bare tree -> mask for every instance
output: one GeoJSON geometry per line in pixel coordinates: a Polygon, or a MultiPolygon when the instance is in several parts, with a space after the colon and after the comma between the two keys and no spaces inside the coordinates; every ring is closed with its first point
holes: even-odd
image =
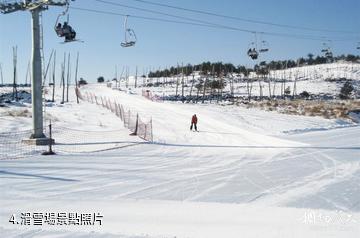
{"type": "Polygon", "coordinates": [[[192,74],[192,78],[190,91],[189,95],[191,99],[193,87],[195,82],[195,76],[194,65],[193,67],[192,74]]]}

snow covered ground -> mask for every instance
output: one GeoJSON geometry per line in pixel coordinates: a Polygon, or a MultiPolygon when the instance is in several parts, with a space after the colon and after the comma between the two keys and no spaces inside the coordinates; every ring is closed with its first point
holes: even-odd
{"type": "MultiPolygon", "coordinates": [[[[285,88],[289,87],[290,91],[291,96],[294,90],[294,82],[296,82],[295,96],[304,91],[314,95],[325,94],[334,96],[338,96],[341,88],[345,82],[338,79],[342,79],[353,80],[353,85],[358,92],[360,89],[360,63],[340,62],[324,64],[298,67],[282,70],[276,70],[270,71],[269,77],[271,80],[270,87],[272,96],[277,95],[281,95],[282,87],[281,81],[286,79],[285,88]]],[[[179,84],[178,95],[182,94],[181,84],[182,76],[180,75],[176,77],[162,78],[144,78],[138,77],[137,85],[152,84],[160,84],[160,87],[148,87],[147,89],[160,96],[175,95],[176,89],[176,80],[179,84]],[[168,82],[172,82],[171,86],[162,87],[161,83],[168,82]]],[[[247,97],[247,84],[244,80],[244,76],[233,74],[234,86],[234,96],[247,97]]],[[[262,81],[261,84],[255,81],[251,85],[251,90],[252,96],[260,96],[260,84],[262,86],[262,96],[269,96],[269,83],[262,81]]],[[[190,94],[192,75],[184,78],[185,85],[184,92],[185,96],[190,94]]],[[[231,77],[224,78],[226,85],[222,93],[231,93],[230,85],[231,77]]],[[[135,82],[135,77],[129,77],[128,87],[134,88],[135,82]]],[[[126,89],[125,78],[119,83],[122,89],[126,89]]],[[[200,77],[197,71],[194,76],[196,86],[200,77]]],[[[251,73],[249,78],[258,78],[255,74],[251,73]]],[[[194,86],[192,95],[196,95],[197,90],[194,86]]]]}
{"type": "MultiPolygon", "coordinates": [[[[109,145],[117,149],[105,149],[100,152],[88,152],[86,147],[82,153],[76,154],[60,150],[58,155],[49,157],[37,156],[13,160],[0,160],[0,232],[3,237],[199,237],[356,237],[360,235],[360,127],[351,121],[331,120],[315,117],[295,116],[229,106],[153,102],[137,94],[129,94],[95,84],[82,87],[82,92],[91,92],[111,98],[140,113],[142,117],[153,119],[154,143],[144,143],[138,138],[129,136],[129,131],[123,128],[121,121],[112,113],[96,105],[84,102],[77,106],[72,89],[69,102],[62,105],[56,103],[46,109],[49,118],[53,119],[54,127],[64,127],[81,131],[108,131],[102,135],[114,143],[109,145]],[[79,212],[102,213],[103,226],[23,226],[9,223],[10,216],[15,213],[19,218],[21,212],[79,212]],[[199,133],[189,131],[191,117],[195,112],[199,119],[199,133]]],[[[31,118],[9,116],[6,112],[12,108],[0,108],[1,132],[30,129],[31,118]]],[[[59,140],[67,139],[70,144],[73,137],[60,136],[59,140]]],[[[79,136],[85,141],[91,134],[84,135],[79,132],[79,136]]]]}

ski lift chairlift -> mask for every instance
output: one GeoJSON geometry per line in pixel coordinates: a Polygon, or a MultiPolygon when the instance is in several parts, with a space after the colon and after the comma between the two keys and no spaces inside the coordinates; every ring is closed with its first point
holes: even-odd
{"type": "Polygon", "coordinates": [[[124,47],[131,47],[135,45],[137,41],[137,38],[135,33],[133,29],[127,27],[128,17],[130,16],[126,16],[124,23],[124,27],[125,33],[124,38],[124,42],[121,42],[121,46],[124,47]]]}
{"type": "Polygon", "coordinates": [[[256,50],[255,48],[251,48],[247,51],[249,52],[247,53],[250,58],[254,60],[256,60],[257,59],[259,54],[256,50]]]}
{"type": "MultiPolygon", "coordinates": [[[[59,22],[60,18],[65,15],[68,14],[69,7],[69,3],[67,2],[65,10],[61,13],[58,16],[55,23],[54,29],[57,35],[57,36],[62,37],[66,36],[65,32],[64,34],[62,27],[61,29],[61,24],[59,22]]],[[[66,43],[76,41],[81,41],[75,38],[71,39],[65,39],[64,43],[66,43]]],[[[74,34],[74,36],[76,36],[76,32],[68,25],[70,28],[69,27],[70,33],[68,34],[74,34]]],[[[67,25],[69,22],[69,15],[67,15],[67,25]]]]}
{"type": "Polygon", "coordinates": [[[331,52],[331,49],[328,43],[325,42],[321,45],[323,45],[321,52],[324,53],[325,53],[326,56],[326,53],[331,52]]]}
{"type": "Polygon", "coordinates": [[[126,35],[125,37],[125,41],[121,43],[121,46],[124,47],[131,47],[135,45],[137,40],[135,32],[131,29],[126,29],[125,35],[126,35]]]}
{"type": "Polygon", "coordinates": [[[333,56],[332,52],[330,50],[326,52],[325,55],[326,58],[332,58],[333,56]]]}
{"type": "Polygon", "coordinates": [[[260,53],[264,53],[269,51],[269,46],[268,42],[267,42],[263,40],[261,43],[261,47],[259,51],[260,53]]]}
{"type": "Polygon", "coordinates": [[[256,60],[258,58],[259,54],[257,50],[256,41],[255,41],[251,43],[250,43],[248,47],[249,48],[247,52],[247,54],[251,59],[256,60]]]}
{"type": "Polygon", "coordinates": [[[321,50],[321,52],[326,53],[330,50],[329,49],[325,49],[325,48],[321,50]]]}

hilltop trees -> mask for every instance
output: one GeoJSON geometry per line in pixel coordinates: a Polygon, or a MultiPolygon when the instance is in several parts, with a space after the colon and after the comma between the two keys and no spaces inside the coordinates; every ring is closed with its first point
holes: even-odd
{"type": "Polygon", "coordinates": [[[105,82],[105,80],[103,76],[99,76],[97,79],[98,84],[99,83],[101,83],[105,82]]]}
{"type": "Polygon", "coordinates": [[[360,56],[350,55],[342,55],[335,57],[327,58],[324,56],[314,56],[314,54],[309,53],[306,58],[302,57],[296,60],[282,60],[266,62],[261,62],[259,66],[255,64],[254,69],[251,69],[241,65],[236,66],[230,63],[217,62],[213,63],[208,61],[200,64],[194,65],[189,64],[185,66],[170,67],[169,69],[160,70],[152,71],[148,74],[148,77],[152,78],[169,77],[183,73],[187,76],[191,75],[194,71],[198,71],[203,75],[212,75],[218,77],[225,74],[230,73],[240,73],[246,76],[251,72],[258,69],[279,70],[287,68],[291,68],[299,66],[310,65],[324,64],[324,63],[342,60],[350,62],[360,62],[360,56]]]}
{"type": "Polygon", "coordinates": [[[148,77],[153,78],[165,77],[169,77],[183,73],[186,76],[192,75],[194,71],[198,71],[201,75],[206,75],[210,74],[217,77],[220,77],[220,75],[225,75],[223,74],[231,72],[238,73],[242,73],[246,74],[251,71],[253,70],[251,69],[247,69],[246,67],[242,66],[237,66],[237,67],[230,63],[214,62],[216,63],[207,62],[203,62],[203,63],[195,65],[187,64],[189,65],[178,67],[170,67],[169,69],[159,70],[153,71],[148,74],[148,77]]]}

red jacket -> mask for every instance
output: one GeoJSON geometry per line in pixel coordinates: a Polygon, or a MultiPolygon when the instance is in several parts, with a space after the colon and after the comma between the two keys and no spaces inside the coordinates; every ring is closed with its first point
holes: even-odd
{"type": "Polygon", "coordinates": [[[197,119],[196,115],[193,115],[192,118],[191,123],[197,124],[197,119]]]}

